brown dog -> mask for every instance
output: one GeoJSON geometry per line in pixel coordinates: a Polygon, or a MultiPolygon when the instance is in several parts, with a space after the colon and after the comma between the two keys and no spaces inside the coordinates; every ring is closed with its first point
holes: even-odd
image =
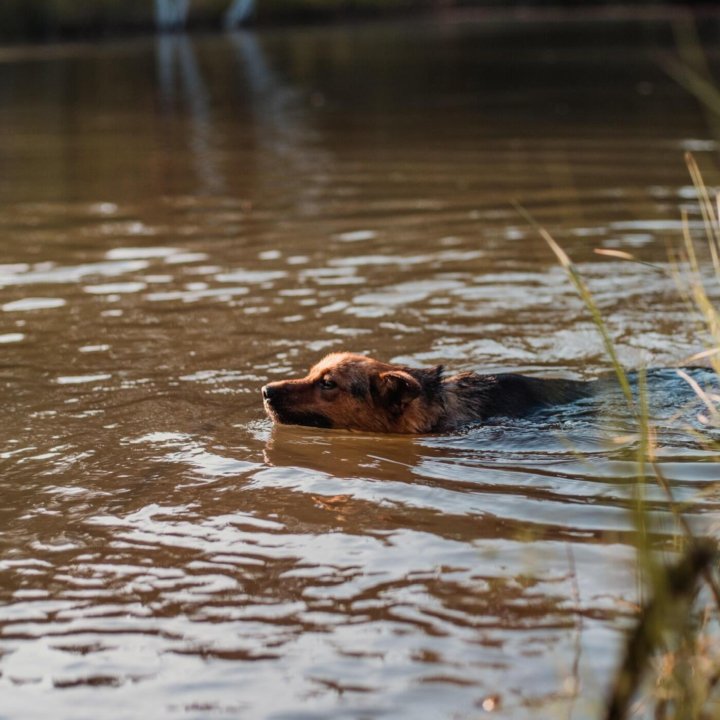
{"type": "Polygon", "coordinates": [[[269,383],[261,389],[266,412],[275,423],[390,433],[431,433],[451,431],[471,422],[498,416],[518,417],[540,407],[565,403],[593,395],[593,382],[535,378],[514,374],[480,375],[469,372],[444,377],[442,366],[422,369],[386,364],[365,356],[349,353],[332,353],[315,365],[305,378],[269,383]]]}

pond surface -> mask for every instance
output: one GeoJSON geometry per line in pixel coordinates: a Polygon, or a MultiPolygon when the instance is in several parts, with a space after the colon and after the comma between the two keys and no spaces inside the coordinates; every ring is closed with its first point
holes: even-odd
{"type": "MultiPolygon", "coordinates": [[[[300,375],[326,352],[345,349],[407,364],[589,378],[608,369],[594,326],[544,242],[510,204],[518,199],[580,263],[628,366],[671,366],[705,347],[672,280],[657,270],[592,254],[595,247],[626,250],[668,269],[666,244],[681,239],[681,207],[695,230],[702,226],[682,154],[690,149],[711,177],[718,150],[700,107],[659,66],[669,32],[663,25],[553,25],[442,21],[183,37],[0,51],[0,386],[4,395],[0,433],[0,718],[64,718],[478,718],[488,711],[507,718],[596,717],[637,599],[631,508],[635,475],[633,427],[615,419],[564,410],[531,420],[493,423],[447,437],[381,437],[269,425],[258,392],[266,381],[300,375]]],[[[685,425],[696,413],[675,399],[677,381],[662,373],[657,382],[664,421],[657,454],[679,500],[704,495],[689,517],[702,532],[717,520],[719,459],[698,447],[685,425]]],[[[662,493],[649,484],[661,531],[673,531],[662,493]]]]}

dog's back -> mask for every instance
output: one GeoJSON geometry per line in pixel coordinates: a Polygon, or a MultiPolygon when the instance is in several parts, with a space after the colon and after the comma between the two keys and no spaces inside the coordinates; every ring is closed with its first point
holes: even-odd
{"type": "Polygon", "coordinates": [[[496,375],[493,391],[488,397],[487,412],[509,416],[519,416],[524,415],[536,408],[560,405],[593,395],[596,383],[592,381],[582,381],[562,379],[538,378],[512,374],[496,375]]]}
{"type": "Polygon", "coordinates": [[[444,385],[446,411],[437,430],[446,430],[458,427],[466,423],[498,416],[509,417],[522,417],[540,408],[561,405],[594,395],[596,387],[595,381],[538,378],[514,374],[481,375],[474,373],[464,373],[446,378],[444,385]]]}

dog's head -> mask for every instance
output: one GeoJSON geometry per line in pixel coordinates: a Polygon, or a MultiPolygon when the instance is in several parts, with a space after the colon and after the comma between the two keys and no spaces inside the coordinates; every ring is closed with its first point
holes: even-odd
{"type": "Polygon", "coordinates": [[[406,433],[427,432],[432,423],[432,400],[438,393],[442,372],[440,367],[424,370],[417,370],[383,363],[368,357],[349,353],[333,353],[314,365],[305,378],[268,383],[261,390],[266,411],[273,422],[326,428],[338,428],[374,432],[389,432],[406,433]]]}

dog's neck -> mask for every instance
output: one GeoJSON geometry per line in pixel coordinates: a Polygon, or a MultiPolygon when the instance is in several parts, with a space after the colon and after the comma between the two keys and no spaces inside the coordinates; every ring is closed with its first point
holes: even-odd
{"type": "Polygon", "coordinates": [[[482,376],[472,373],[464,373],[444,378],[437,388],[437,394],[422,397],[425,410],[426,425],[422,432],[445,432],[457,429],[471,422],[481,420],[493,414],[489,407],[494,406],[493,397],[495,386],[495,378],[482,376]]]}
{"type": "Polygon", "coordinates": [[[427,369],[406,368],[407,372],[418,380],[422,388],[420,395],[407,404],[394,420],[393,432],[420,434],[424,433],[443,432],[457,428],[467,423],[482,418],[483,392],[485,385],[480,376],[470,373],[452,376],[447,378],[443,377],[443,366],[439,366],[427,369]]]}

